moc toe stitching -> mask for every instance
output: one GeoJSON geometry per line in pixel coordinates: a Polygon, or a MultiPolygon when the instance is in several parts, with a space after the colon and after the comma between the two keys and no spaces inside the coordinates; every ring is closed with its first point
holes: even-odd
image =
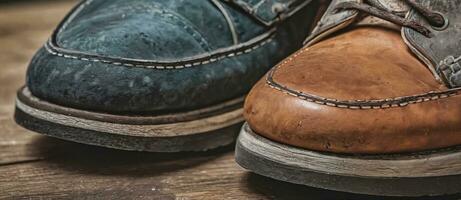
{"type": "Polygon", "coordinates": [[[395,97],[383,99],[372,99],[362,100],[358,99],[350,100],[345,100],[331,99],[313,94],[295,90],[279,83],[273,79],[273,75],[276,71],[278,67],[282,67],[283,64],[273,68],[266,77],[266,84],[273,89],[280,91],[288,95],[297,97],[299,99],[323,105],[342,108],[347,108],[354,109],[358,108],[363,109],[374,109],[381,108],[383,109],[393,107],[401,107],[406,106],[411,104],[415,104],[447,98],[459,95],[460,88],[456,88],[443,91],[439,92],[431,91],[425,93],[412,95],[395,97]]]}

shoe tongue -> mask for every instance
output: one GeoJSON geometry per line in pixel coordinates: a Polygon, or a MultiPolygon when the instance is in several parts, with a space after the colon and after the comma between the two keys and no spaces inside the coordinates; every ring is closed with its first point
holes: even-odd
{"type": "Polygon", "coordinates": [[[377,17],[369,16],[362,18],[358,17],[361,16],[358,11],[352,10],[345,10],[337,12],[336,8],[338,4],[346,2],[365,3],[373,6],[379,9],[399,14],[405,15],[411,9],[405,1],[399,0],[332,0],[329,6],[315,28],[313,30],[310,36],[305,40],[305,45],[310,46],[316,43],[326,37],[326,36],[350,25],[356,26],[365,25],[381,26],[391,28],[398,29],[402,28],[400,26],[377,17]]]}
{"type": "Polygon", "coordinates": [[[367,2],[372,5],[379,6],[386,9],[390,11],[401,13],[405,13],[409,11],[410,9],[410,8],[407,3],[404,2],[406,1],[398,0],[368,0],[367,2]]]}
{"type": "Polygon", "coordinates": [[[225,1],[235,5],[235,6],[239,7],[257,20],[268,26],[270,26],[279,21],[282,21],[286,19],[291,16],[302,8],[308,5],[312,0],[223,0],[225,1]]]}

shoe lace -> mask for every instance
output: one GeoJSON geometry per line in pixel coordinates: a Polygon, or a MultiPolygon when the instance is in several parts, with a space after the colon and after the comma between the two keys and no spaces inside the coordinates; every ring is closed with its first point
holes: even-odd
{"type": "MultiPolygon", "coordinates": [[[[404,17],[405,13],[398,12],[387,9],[382,6],[374,1],[368,1],[368,3],[346,2],[339,3],[336,7],[336,11],[343,10],[356,10],[391,22],[402,26],[411,28],[427,37],[433,37],[432,31],[428,28],[416,21],[407,19],[404,17]]],[[[403,0],[411,7],[416,9],[429,23],[432,27],[443,27],[446,22],[444,18],[440,13],[432,11],[431,9],[426,8],[419,4],[414,0],[403,0]]]]}

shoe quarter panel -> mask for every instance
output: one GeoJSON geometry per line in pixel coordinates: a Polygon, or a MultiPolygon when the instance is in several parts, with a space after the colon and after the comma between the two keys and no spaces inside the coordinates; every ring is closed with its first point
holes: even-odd
{"type": "Polygon", "coordinates": [[[423,60],[427,60],[431,63],[426,63],[436,75],[440,77],[447,86],[453,88],[461,87],[461,17],[460,13],[461,9],[461,1],[459,0],[448,1],[444,0],[439,0],[427,1],[419,0],[418,3],[429,9],[441,14],[446,18],[447,22],[446,27],[442,28],[433,27],[419,14],[414,10],[411,11],[407,17],[408,20],[414,20],[427,27],[430,27],[434,37],[429,38],[409,28],[403,28],[403,34],[405,38],[416,53],[423,60]]]}

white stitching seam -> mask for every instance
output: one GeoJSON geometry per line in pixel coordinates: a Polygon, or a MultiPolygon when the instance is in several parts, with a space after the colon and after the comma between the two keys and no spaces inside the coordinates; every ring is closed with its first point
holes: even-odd
{"type": "Polygon", "coordinates": [[[255,4],[252,8],[252,9],[254,12],[258,12],[258,10],[262,4],[263,4],[268,0],[261,0],[261,1],[255,4]]]}
{"type": "Polygon", "coordinates": [[[368,100],[353,100],[343,101],[335,99],[326,98],[320,97],[317,99],[311,98],[305,95],[305,93],[298,91],[293,92],[286,89],[290,88],[284,88],[273,84],[273,82],[276,83],[275,80],[270,81],[270,79],[278,68],[283,66],[291,62],[292,60],[311,48],[309,48],[306,46],[300,50],[284,60],[279,65],[275,67],[266,75],[266,79],[265,83],[271,88],[279,91],[287,95],[293,96],[302,100],[332,107],[352,109],[361,109],[365,110],[370,109],[382,109],[407,106],[407,105],[420,103],[442,99],[460,95],[461,88],[450,89],[450,90],[440,92],[432,91],[423,94],[411,96],[404,96],[386,99],[368,100]],[[380,105],[348,105],[345,103],[368,103],[371,102],[384,102],[380,105]],[[404,98],[408,98],[409,97],[415,97],[415,100],[404,101],[397,103],[388,103],[393,101],[397,101],[404,98]]]}
{"type": "MultiPolygon", "coordinates": [[[[459,93],[455,91],[454,93],[444,94],[437,94],[436,96],[432,96],[417,98],[417,100],[401,102],[402,103],[396,103],[392,104],[384,103],[381,105],[349,105],[343,104],[340,100],[323,98],[322,100],[318,100],[312,99],[302,95],[302,93],[296,93],[285,90],[284,88],[278,87],[266,82],[270,88],[277,90],[285,94],[296,97],[302,100],[332,107],[344,108],[353,109],[360,109],[364,110],[371,109],[382,109],[407,106],[411,104],[415,104],[425,102],[437,100],[459,95],[459,93]],[[328,100],[329,102],[325,102],[328,100]]],[[[406,96],[404,97],[398,97],[390,99],[374,100],[350,100],[349,103],[363,103],[381,101],[396,101],[403,98],[412,96],[406,96]]],[[[435,92],[429,92],[428,95],[433,93],[435,92]]]]}
{"type": "Polygon", "coordinates": [[[66,21],[61,27],[58,32],[60,34],[74,19],[84,8],[92,3],[93,3],[94,0],[87,0],[87,1],[81,4],[69,17],[66,21]]]}
{"type": "MultiPolygon", "coordinates": [[[[219,61],[220,60],[237,56],[249,53],[263,46],[268,43],[272,42],[276,34],[273,34],[267,38],[263,40],[259,41],[260,43],[252,47],[238,51],[233,52],[217,57],[210,56],[209,60],[197,61],[190,61],[190,63],[185,63],[181,65],[176,65],[158,64],[154,65],[140,64],[134,64],[125,62],[117,61],[119,62],[107,60],[102,59],[71,55],[60,52],[53,47],[49,45],[48,41],[44,46],[48,53],[52,54],[52,55],[65,58],[91,62],[101,62],[106,64],[110,64],[119,66],[136,67],[154,69],[178,69],[189,68],[195,66],[203,65],[219,61]]],[[[59,34],[78,14],[82,10],[88,5],[94,1],[92,0],[87,0],[86,2],[82,3],[70,17],[66,21],[61,27],[58,31],[59,34]]]]}
{"type": "Polygon", "coordinates": [[[134,64],[123,62],[116,62],[102,59],[82,57],[61,53],[52,49],[47,42],[45,45],[45,49],[51,54],[56,56],[65,58],[85,61],[96,62],[101,62],[107,64],[111,64],[119,66],[135,67],[139,67],[153,69],[178,69],[189,68],[195,66],[203,65],[208,64],[227,58],[229,58],[249,53],[261,47],[270,42],[274,39],[275,35],[273,35],[268,38],[262,41],[258,44],[250,48],[241,50],[241,51],[232,52],[228,54],[217,57],[212,57],[207,60],[199,61],[196,62],[192,61],[190,63],[186,63],[181,65],[164,65],[158,64],[154,66],[153,65],[139,64],[134,64]]]}

